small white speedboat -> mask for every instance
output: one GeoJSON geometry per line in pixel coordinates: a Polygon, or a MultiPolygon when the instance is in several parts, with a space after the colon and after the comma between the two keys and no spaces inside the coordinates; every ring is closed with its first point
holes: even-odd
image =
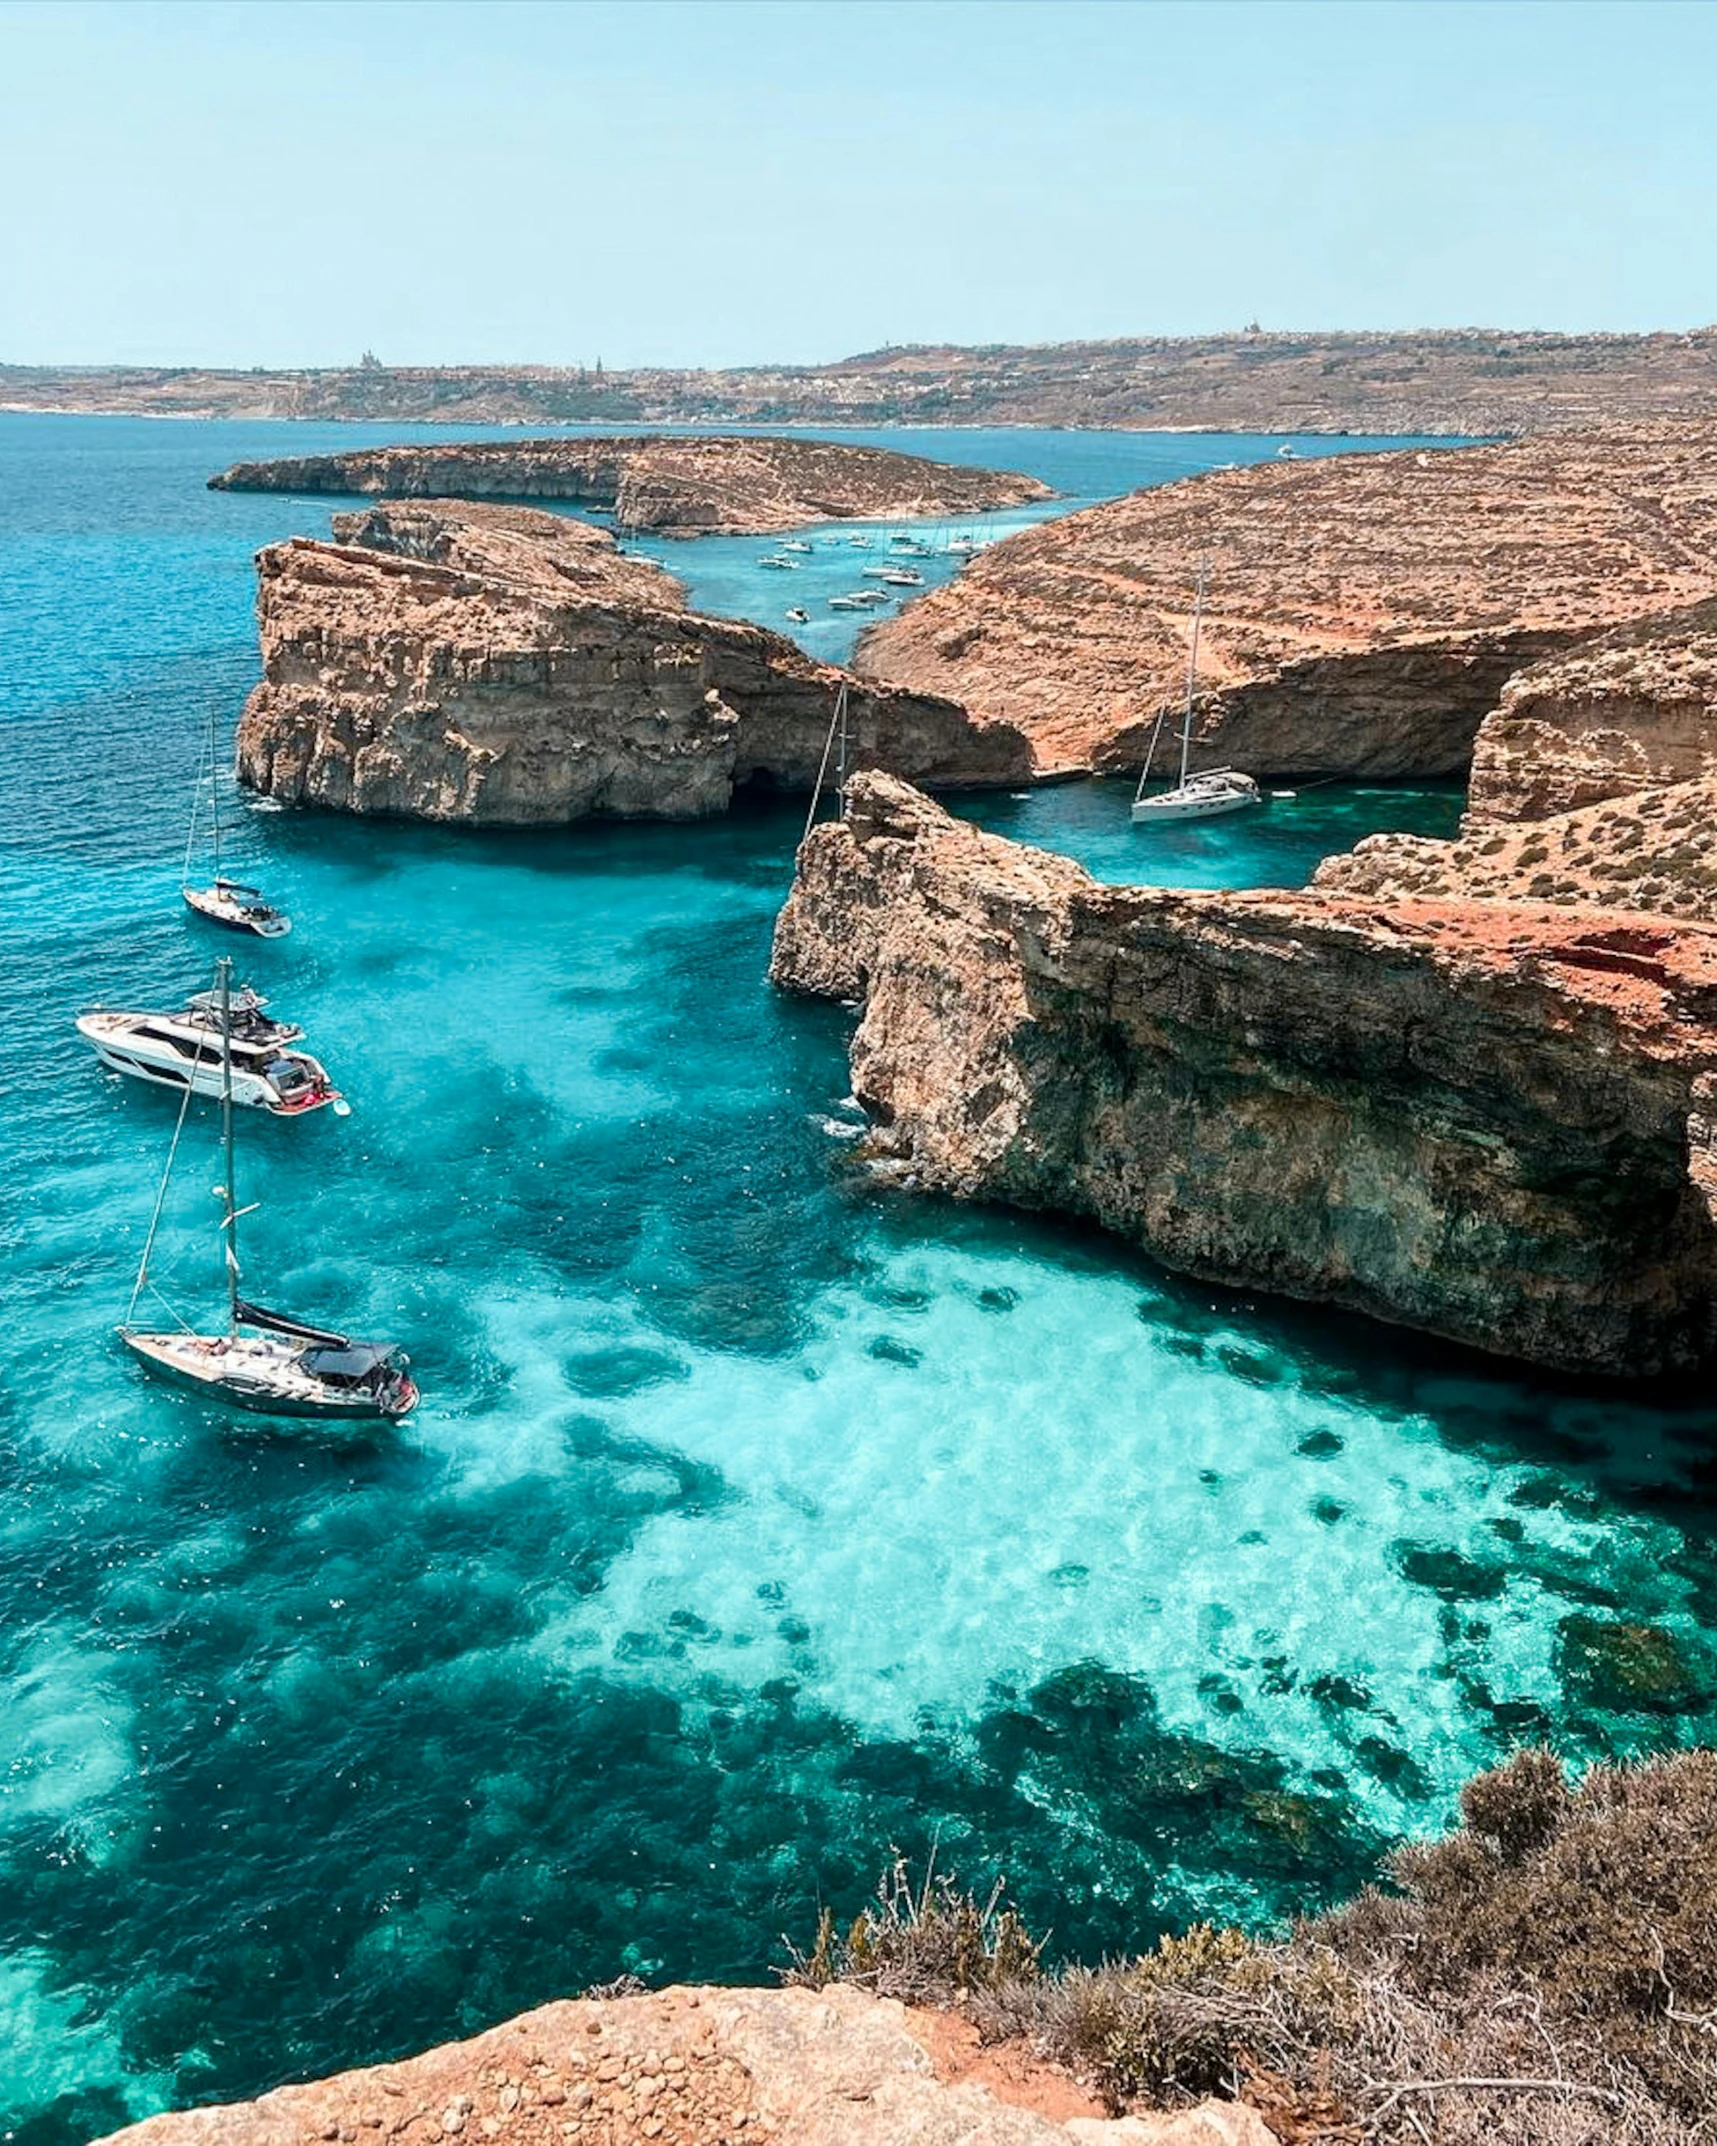
{"type": "Polygon", "coordinates": [[[860,611],[870,608],[857,594],[836,595],[827,599],[828,608],[834,611],[845,612],[860,611]]]}
{"type": "Polygon", "coordinates": [[[1135,799],[1130,812],[1133,824],[1150,824],[1208,818],[1246,809],[1263,801],[1259,786],[1250,776],[1233,769],[1217,769],[1190,776],[1169,791],[1135,799]]]}
{"type": "Polygon", "coordinates": [[[797,540],[784,540],[776,547],[781,554],[810,554],[814,547],[808,542],[797,540]]]}
{"type": "Polygon", "coordinates": [[[885,584],[892,586],[919,588],[925,586],[923,574],[915,569],[907,568],[898,568],[883,573],[881,577],[885,584]]]}
{"type": "MultiPolygon", "coordinates": [[[[225,1078],[221,1005],[214,992],[195,993],[181,1013],[94,1010],[77,1018],[76,1027],[110,1069],[151,1083],[220,1099],[225,1078]]],[[[231,1094],[233,1103],[283,1116],[301,1116],[326,1105],[345,1116],[349,1108],[319,1060],[293,1047],[304,1036],[301,1027],[266,1016],[267,1001],[243,986],[230,995],[231,1094]]]]}
{"type": "Polygon", "coordinates": [[[798,560],[776,553],[762,557],[756,562],[760,567],[778,570],[798,570],[798,560]]]}
{"type": "Polygon", "coordinates": [[[187,905],[198,914],[216,923],[266,938],[278,938],[290,933],[291,923],[287,915],[261,899],[259,889],[229,879],[217,878],[210,886],[201,888],[184,885],[181,893],[187,905]]]}
{"type": "Polygon", "coordinates": [[[788,621],[797,624],[809,623],[809,613],[800,606],[789,607],[785,615],[788,621]]]}

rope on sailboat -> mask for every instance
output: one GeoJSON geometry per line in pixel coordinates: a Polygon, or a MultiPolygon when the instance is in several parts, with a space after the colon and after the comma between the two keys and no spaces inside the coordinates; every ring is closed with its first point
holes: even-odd
{"type": "Polygon", "coordinates": [[[182,883],[189,885],[193,854],[201,815],[201,799],[203,782],[210,759],[210,742],[205,738],[201,749],[195,782],[182,878],[182,883]]]}
{"type": "Polygon", "coordinates": [[[124,1323],[130,1325],[140,1296],[147,1282],[149,1264],[171,1177],[177,1150],[193,1089],[191,1082],[187,1081],[184,1091],[166,1166],[158,1191],[137,1276],[124,1323]]]}
{"type": "Polygon", "coordinates": [[[830,759],[833,752],[838,731],[844,731],[848,689],[847,682],[843,679],[837,695],[815,784],[802,840],[808,839],[813,827],[830,759]]]}

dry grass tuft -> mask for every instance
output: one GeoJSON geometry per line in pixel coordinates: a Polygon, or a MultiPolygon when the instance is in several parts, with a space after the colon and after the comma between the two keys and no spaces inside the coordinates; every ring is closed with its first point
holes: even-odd
{"type": "Polygon", "coordinates": [[[1392,1882],[1272,1943],[1200,1925],[1135,1960],[1049,1971],[998,1887],[981,1903],[932,1869],[917,1886],[899,1861],[843,1938],[826,1912],[812,1953],[797,1954],[788,1979],[816,1985],[842,1979],[910,2002],[960,2006],[990,2040],[1023,2037],[1099,2092],[1113,2110],[1223,2095],[1251,2100],[1285,2142],[1345,2146],[1376,2140],[1419,2146],[1688,2146],[1717,2142],[1717,1754],[1700,1751],[1626,1767],[1595,1767],[1574,1787],[1551,1752],[1530,1749],[1467,1784],[1460,1827],[1440,1841],[1399,1850],[1389,1866],[1392,1882]]]}

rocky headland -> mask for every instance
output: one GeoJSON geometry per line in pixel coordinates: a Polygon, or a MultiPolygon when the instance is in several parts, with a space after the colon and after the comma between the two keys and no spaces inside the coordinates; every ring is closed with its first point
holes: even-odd
{"type": "Polygon", "coordinates": [[[1384,833],[1321,865],[1313,884],[1327,891],[1374,897],[1597,903],[1708,923],[1717,922],[1717,603],[1705,603],[1605,634],[1517,673],[1478,728],[1463,834],[1453,843],[1384,833]]]}
{"type": "Polygon", "coordinates": [[[873,1117],[872,1165],[928,1189],[1088,1217],[1191,1276],[1358,1310],[1496,1353],[1568,1371],[1634,1377],[1695,1374],[1717,1360],[1717,933],[1665,917],[1540,902],[1356,898],[1332,892],[1192,894],[1097,885],[1078,865],[977,832],[898,781],[872,774],[853,784],[848,817],[810,835],[776,936],[772,974],[786,988],[863,1002],[852,1050],[853,1087],[873,1117]]]}
{"type": "Polygon", "coordinates": [[[1051,498],[1051,488],[1028,476],[952,465],[874,448],[795,438],[624,436],[387,446],[341,454],[237,464],[209,480],[211,489],[441,499],[558,499],[613,511],[618,527],[673,536],[782,532],[823,520],[955,518],[1051,498]]]}
{"type": "Polygon", "coordinates": [[[506,424],[719,422],[869,425],[1008,425],[1488,436],[1646,418],[1717,416],[1717,329],[1651,334],[1557,334],[1476,328],[1429,332],[1281,333],[1252,329],[1193,338],[1132,338],[1027,346],[893,346],[822,364],[718,370],[643,368],[617,371],[594,365],[414,367],[366,361],[349,367],[281,371],[130,367],[0,367],[0,408],[257,418],[506,424]]]}
{"type": "Polygon", "coordinates": [[[1504,446],[1279,462],[1190,478],[1040,525],[982,553],[956,580],[866,633],[857,663],[866,674],[960,701],[983,719],[1013,723],[1031,736],[1040,768],[1141,766],[1158,715],[1177,721],[1185,685],[1198,562],[1211,560],[1199,651],[1194,766],[1231,762],[1261,776],[1432,777],[1466,769],[1479,727],[1518,672],[1604,633],[1717,596],[1717,428],[1649,428],[1531,439],[1504,446]]]}
{"type": "Polygon", "coordinates": [[[404,2061],[275,2091],[254,2102],[158,2116],[113,2136],[128,2146],[308,2146],[321,2141],[505,2141],[511,2146],[904,2146],[1273,2146],[1274,2138],[1254,2109],[1228,2102],[1172,2113],[1112,2119],[1069,2078],[1025,2057],[979,2051],[976,2034],[949,2016],[925,2013],[848,1988],[763,1990],[705,1988],[551,2004],[468,2041],[404,2061]]]}
{"type": "MultiPolygon", "coordinates": [[[[593,815],[689,818],[723,812],[743,787],[809,791],[819,768],[843,674],[766,629],[689,612],[678,583],[646,562],[624,557],[603,530],[534,509],[422,500],[336,516],[333,542],[294,539],[259,554],[259,612],[264,678],[248,699],[237,734],[239,776],[257,792],[291,804],[488,825],[551,825],[593,815]]],[[[888,766],[937,787],[1019,781],[1030,768],[1026,740],[1006,725],[973,724],[959,706],[936,697],[854,681],[848,723],[852,764],[888,766]]]]}

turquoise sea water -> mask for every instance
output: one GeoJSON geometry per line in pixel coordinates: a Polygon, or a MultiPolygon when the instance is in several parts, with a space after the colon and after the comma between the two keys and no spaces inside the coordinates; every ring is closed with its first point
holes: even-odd
{"type": "MultiPolygon", "coordinates": [[[[207,494],[202,476],[233,458],[347,442],[351,429],[0,418],[0,1970],[0,2133],[67,2146],[132,2116],[423,2046],[609,1975],[762,1978],[824,1900],[852,1912],[895,1844],[985,1883],[999,1870],[1062,1951],[1094,1957],[1200,1912],[1262,1920],[1351,1888],[1392,1838],[1442,1823],[1460,1778],[1522,1736],[1549,1733],[1576,1756],[1694,1740],[1713,1731],[1717,1589],[1709,1419],[1518,1377],[1383,1328],[1180,1283],[1097,1235],[870,1190],[851,1173],[843,1010],[776,998],[762,979],[799,815],[499,838],[238,810],[241,856],[297,927],[243,962],[352,1096],[352,1117],[242,1123],[250,1282],[261,1296],[407,1344],[427,1397],[407,1426],[373,1439],[227,1423],[144,1379],[112,1344],[173,1124],[173,1101],[101,1073],[70,1025],[86,1004],[171,1002],[206,980],[218,942],[176,899],[189,786],[209,709],[229,724],[255,672],[249,552],[269,538],[326,527],[327,504],[207,494]]],[[[1115,878],[1286,885],[1372,827],[1449,828],[1452,792],[1310,790],[1248,819],[1135,839],[1120,787],[1090,784],[961,807],[1115,878]]],[[[1018,463],[1085,498],[1273,447],[1221,440],[929,435],[929,450],[1018,463]]],[[[163,1287],[193,1317],[216,1311],[214,1118],[196,1110],[164,1227],[163,1287]]],[[[698,599],[768,614],[774,584],[715,544],[670,547],[698,599]]]]}

